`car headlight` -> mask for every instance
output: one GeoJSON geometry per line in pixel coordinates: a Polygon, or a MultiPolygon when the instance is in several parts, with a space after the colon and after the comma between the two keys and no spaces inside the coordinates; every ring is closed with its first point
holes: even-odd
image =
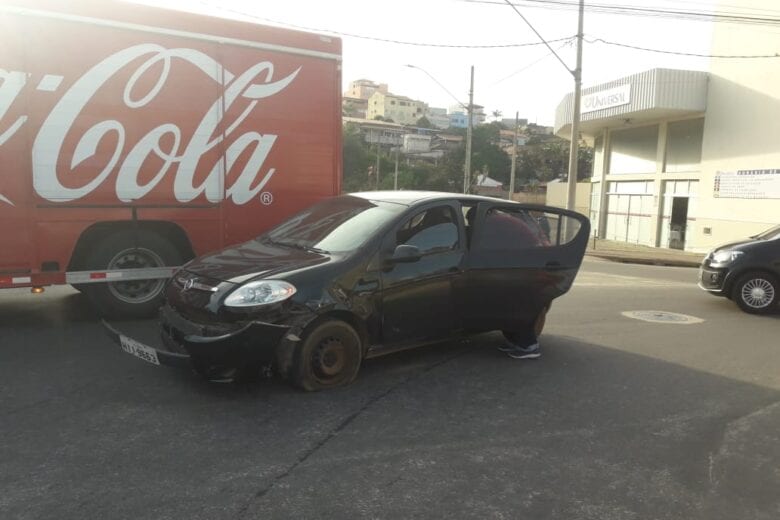
{"type": "Polygon", "coordinates": [[[225,299],[224,305],[230,307],[245,307],[262,305],[276,303],[283,301],[295,294],[296,289],[292,284],[279,280],[260,280],[246,283],[235,290],[225,299]]]}
{"type": "Polygon", "coordinates": [[[723,250],[717,252],[712,255],[712,263],[727,263],[735,261],[738,257],[744,253],[743,251],[727,250],[723,250]]]}

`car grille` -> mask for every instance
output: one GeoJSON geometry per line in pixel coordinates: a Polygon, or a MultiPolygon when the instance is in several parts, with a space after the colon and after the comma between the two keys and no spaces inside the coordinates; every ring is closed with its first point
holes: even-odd
{"type": "Polygon", "coordinates": [[[217,292],[220,281],[212,278],[198,275],[185,271],[180,271],[174,275],[166,293],[166,297],[171,304],[177,307],[183,307],[201,310],[206,308],[211,301],[213,295],[217,292]]]}

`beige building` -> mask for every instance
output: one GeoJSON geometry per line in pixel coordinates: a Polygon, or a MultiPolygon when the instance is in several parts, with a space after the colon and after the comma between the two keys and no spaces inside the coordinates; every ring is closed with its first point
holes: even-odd
{"type": "Polygon", "coordinates": [[[375,92],[379,92],[388,93],[388,85],[386,84],[376,83],[372,81],[364,79],[359,79],[350,83],[348,88],[344,95],[345,98],[351,98],[368,100],[375,92]]]}
{"type": "MultiPolygon", "coordinates": [[[[709,72],[656,69],[629,76],[582,90],[581,137],[595,148],[589,212],[594,233],[602,238],[703,252],[723,242],[743,238],[780,223],[780,103],[780,68],[770,59],[712,59],[709,72]]],[[[754,25],[715,24],[712,51],[713,55],[771,55],[780,50],[780,28],[754,25]]],[[[569,138],[573,97],[570,93],[561,101],[556,114],[555,134],[569,138]]],[[[772,8],[774,1],[762,0],[764,9],[772,8]]],[[[749,1],[755,9],[756,0],[749,1]]]]}
{"type": "Polygon", "coordinates": [[[396,123],[406,125],[414,125],[419,119],[425,115],[427,106],[424,102],[413,100],[408,97],[377,91],[372,94],[368,100],[368,105],[366,115],[366,119],[376,119],[378,115],[385,119],[390,119],[396,123]]]}

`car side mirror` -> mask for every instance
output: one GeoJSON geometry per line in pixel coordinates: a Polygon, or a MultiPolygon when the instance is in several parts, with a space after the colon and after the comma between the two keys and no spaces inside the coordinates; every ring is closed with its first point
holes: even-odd
{"type": "Polygon", "coordinates": [[[388,261],[391,263],[412,263],[418,261],[422,256],[418,247],[406,244],[402,244],[397,246],[393,254],[388,261]]]}

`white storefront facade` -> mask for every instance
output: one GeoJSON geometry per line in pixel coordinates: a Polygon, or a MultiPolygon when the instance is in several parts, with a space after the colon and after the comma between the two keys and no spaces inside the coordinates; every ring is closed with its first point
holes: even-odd
{"type": "MultiPolygon", "coordinates": [[[[654,69],[585,89],[582,96],[581,137],[595,148],[590,210],[594,233],[601,238],[661,247],[668,247],[703,252],[722,242],[746,237],[780,223],[780,59],[713,60],[709,72],[663,69],[654,69]]],[[[780,29],[757,33],[749,26],[727,26],[715,30],[713,54],[767,54],[769,50],[780,51],[780,29]]],[[[555,132],[562,137],[569,138],[573,96],[569,93],[557,107],[555,132]]]]}

